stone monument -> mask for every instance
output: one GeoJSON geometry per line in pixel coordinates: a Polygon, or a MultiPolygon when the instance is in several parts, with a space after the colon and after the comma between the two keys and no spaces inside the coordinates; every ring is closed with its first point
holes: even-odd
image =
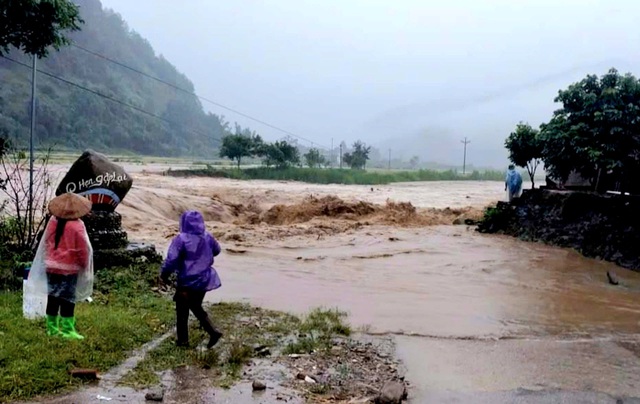
{"type": "Polygon", "coordinates": [[[94,251],[94,265],[97,269],[109,267],[127,265],[140,260],[148,260],[157,261],[161,259],[153,245],[129,242],[127,233],[122,229],[122,217],[116,210],[131,188],[133,183],[131,176],[120,166],[109,160],[107,156],[92,150],[87,150],[76,160],[64,177],[56,190],[56,196],[65,193],[74,193],[87,197],[93,204],[92,212],[83,219],[94,251]]]}

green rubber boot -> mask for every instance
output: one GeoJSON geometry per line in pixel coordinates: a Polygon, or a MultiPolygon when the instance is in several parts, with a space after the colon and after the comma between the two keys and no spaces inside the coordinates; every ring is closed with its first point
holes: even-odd
{"type": "Polygon", "coordinates": [[[60,321],[61,327],[61,331],[62,337],[67,339],[82,340],[85,338],[75,330],[75,317],[61,317],[60,321]]]}
{"type": "Polygon", "coordinates": [[[46,323],[47,335],[50,336],[56,336],[61,335],[59,327],[59,316],[51,316],[47,315],[46,318],[46,323]]]}

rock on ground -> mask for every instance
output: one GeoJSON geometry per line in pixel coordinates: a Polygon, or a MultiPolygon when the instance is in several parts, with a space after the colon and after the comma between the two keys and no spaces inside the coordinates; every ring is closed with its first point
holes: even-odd
{"type": "Polygon", "coordinates": [[[406,388],[404,384],[399,382],[387,382],[384,386],[377,400],[377,404],[400,404],[403,400],[407,398],[407,393],[406,388]]]}
{"type": "Polygon", "coordinates": [[[253,391],[262,391],[266,390],[267,387],[265,383],[257,380],[255,380],[254,382],[253,380],[252,387],[253,391]]]}
{"type": "Polygon", "coordinates": [[[157,389],[153,389],[146,393],[145,398],[148,401],[162,402],[164,399],[164,393],[165,395],[164,389],[160,388],[155,388],[157,389]]]}

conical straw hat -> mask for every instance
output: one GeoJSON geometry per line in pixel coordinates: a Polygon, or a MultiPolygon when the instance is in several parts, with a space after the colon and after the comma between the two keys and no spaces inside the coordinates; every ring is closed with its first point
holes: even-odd
{"type": "Polygon", "coordinates": [[[50,201],[48,208],[50,213],[55,217],[70,220],[78,219],[88,214],[91,210],[93,204],[87,199],[74,193],[66,193],[56,197],[50,201]]]}

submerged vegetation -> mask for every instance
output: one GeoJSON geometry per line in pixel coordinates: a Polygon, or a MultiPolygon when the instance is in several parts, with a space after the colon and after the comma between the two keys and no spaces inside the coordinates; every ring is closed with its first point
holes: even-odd
{"type": "Polygon", "coordinates": [[[203,169],[175,170],[168,171],[167,175],[182,177],[194,176],[215,177],[244,180],[267,180],[296,181],[321,184],[372,185],[380,185],[398,182],[443,181],[459,181],[463,180],[484,181],[504,181],[504,173],[497,171],[476,171],[466,176],[452,170],[445,171],[429,170],[405,171],[373,171],[342,169],[328,169],[291,167],[280,169],[262,167],[242,169],[223,169],[210,166],[203,169]]]}

